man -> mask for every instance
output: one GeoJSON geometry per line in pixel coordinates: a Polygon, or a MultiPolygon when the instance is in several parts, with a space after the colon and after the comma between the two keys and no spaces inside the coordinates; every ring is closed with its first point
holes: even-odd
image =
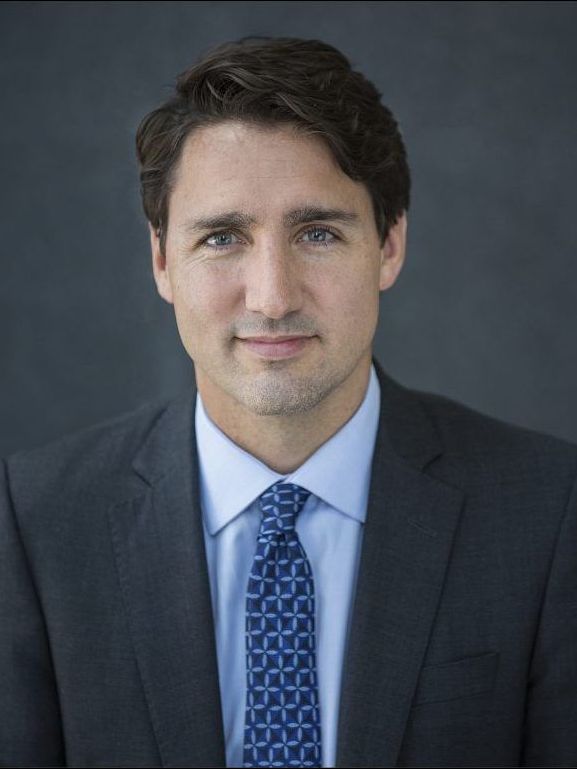
{"type": "Polygon", "coordinates": [[[137,138],[145,213],[149,219],[154,279],[161,297],[173,305],[179,334],[194,365],[194,386],[170,402],[161,401],[4,461],[2,486],[0,756],[3,766],[574,766],[577,758],[577,446],[490,418],[444,397],[405,388],[387,374],[372,353],[380,293],[394,285],[405,259],[409,177],[404,148],[396,123],[374,87],[332,47],[315,40],[249,38],[219,47],[179,77],[176,96],[142,121],[137,138]]]}

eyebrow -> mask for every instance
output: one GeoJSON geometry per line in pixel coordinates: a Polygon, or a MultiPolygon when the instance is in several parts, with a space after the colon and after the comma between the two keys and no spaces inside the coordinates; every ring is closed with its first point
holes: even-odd
{"type": "MultiPolygon", "coordinates": [[[[345,224],[356,224],[361,220],[357,212],[342,209],[317,206],[305,206],[290,210],[283,215],[283,222],[285,226],[289,226],[316,221],[333,221],[345,224]]],[[[259,223],[257,219],[248,213],[237,211],[228,211],[209,216],[185,221],[179,228],[182,232],[191,233],[222,228],[237,228],[248,227],[259,223]]]]}

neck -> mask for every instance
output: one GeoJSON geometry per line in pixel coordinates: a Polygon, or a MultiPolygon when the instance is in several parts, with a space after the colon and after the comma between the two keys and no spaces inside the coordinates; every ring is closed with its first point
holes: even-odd
{"type": "Polygon", "coordinates": [[[258,415],[246,409],[241,403],[227,395],[217,397],[213,388],[205,386],[204,373],[196,372],[197,385],[207,415],[229,439],[279,474],[288,475],[302,465],[315,451],[335,434],[357,411],[367,392],[372,359],[370,354],[343,383],[313,409],[304,413],[287,416],[258,415]]]}

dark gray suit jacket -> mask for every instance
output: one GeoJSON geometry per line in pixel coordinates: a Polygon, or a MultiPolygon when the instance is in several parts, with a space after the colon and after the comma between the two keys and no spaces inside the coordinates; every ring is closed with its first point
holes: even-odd
{"type": "MultiPolygon", "coordinates": [[[[337,766],[418,766],[422,767],[575,766],[577,752],[577,445],[503,423],[443,397],[401,387],[374,360],[381,385],[381,409],[357,591],[343,676],[337,751],[337,766]]],[[[150,403],[135,411],[34,450],[13,454],[4,461],[0,494],[0,761],[3,766],[45,765],[85,767],[226,766],[215,641],[202,528],[194,424],[194,388],[171,401],[150,403]]]]}

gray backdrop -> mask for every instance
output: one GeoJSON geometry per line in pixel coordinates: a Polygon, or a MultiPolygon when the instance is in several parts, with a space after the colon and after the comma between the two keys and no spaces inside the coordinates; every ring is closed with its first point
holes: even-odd
{"type": "Polygon", "coordinates": [[[374,349],[387,371],[404,384],[448,395],[490,415],[577,441],[576,181],[577,177],[577,10],[575,2],[419,3],[358,2],[221,2],[5,3],[0,6],[2,218],[0,299],[2,352],[0,455],[37,444],[138,406],[149,398],[175,393],[191,379],[191,364],[178,336],[173,310],[155,292],[146,224],[140,206],[133,134],[142,116],[169,95],[175,76],[212,44],[250,34],[317,37],[337,46],[375,83],[398,118],[408,147],[413,177],[407,260],[397,284],[382,296],[380,323],[374,349]]]}

